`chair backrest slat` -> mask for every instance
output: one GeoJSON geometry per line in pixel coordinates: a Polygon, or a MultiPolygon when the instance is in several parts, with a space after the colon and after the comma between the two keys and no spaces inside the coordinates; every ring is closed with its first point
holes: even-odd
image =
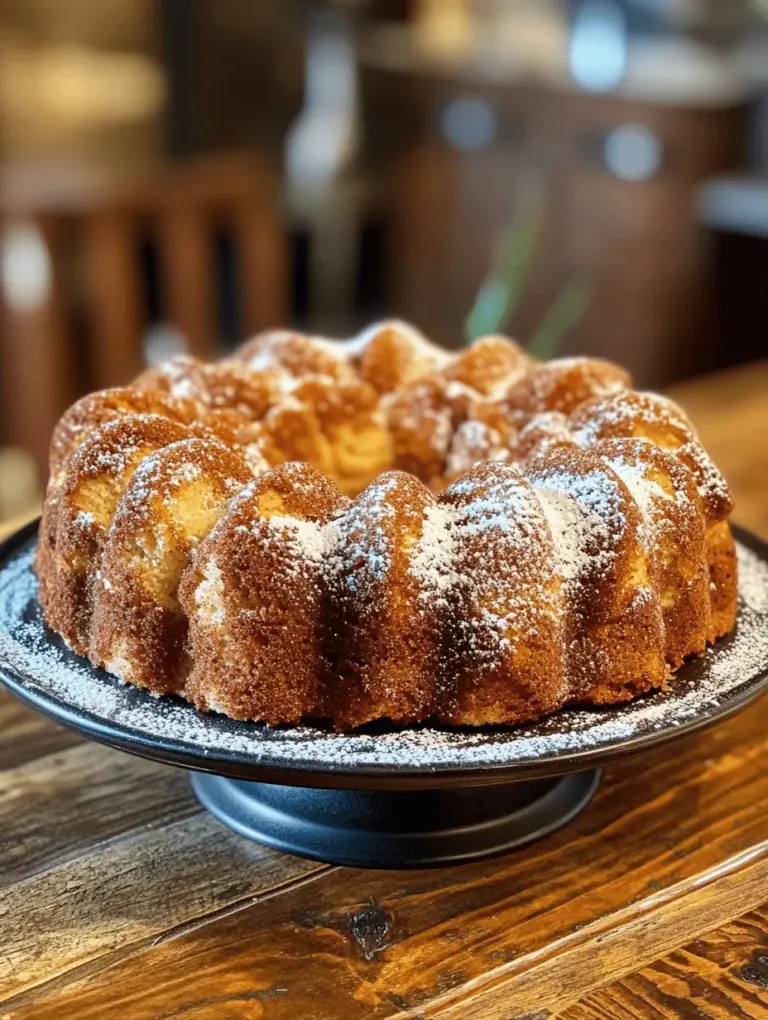
{"type": "Polygon", "coordinates": [[[144,297],[139,265],[138,240],[135,221],[124,212],[107,210],[88,215],[85,220],[83,233],[87,280],[86,304],[90,327],[89,334],[91,374],[98,388],[122,385],[138,373],[143,365],[141,339],[145,326],[144,297]]]}
{"type": "Polygon", "coordinates": [[[289,258],[287,240],[274,209],[263,209],[261,204],[251,199],[240,204],[233,212],[233,232],[237,251],[241,310],[244,333],[250,335],[271,327],[285,324],[285,305],[288,286],[288,272],[289,258]]]}
{"type": "Polygon", "coordinates": [[[31,451],[40,465],[46,463],[51,434],[56,420],[77,393],[76,368],[70,356],[71,346],[70,319],[64,293],[61,255],[64,244],[63,225],[46,216],[27,216],[15,220],[7,217],[2,223],[3,273],[1,296],[0,356],[2,360],[2,418],[8,442],[31,451]],[[23,264],[21,275],[14,279],[10,268],[14,257],[23,264]]]}
{"type": "Polygon", "coordinates": [[[216,322],[213,238],[208,210],[185,204],[160,212],[158,232],[160,251],[162,291],[165,318],[182,333],[192,354],[202,358],[210,358],[215,350],[216,322]]]}

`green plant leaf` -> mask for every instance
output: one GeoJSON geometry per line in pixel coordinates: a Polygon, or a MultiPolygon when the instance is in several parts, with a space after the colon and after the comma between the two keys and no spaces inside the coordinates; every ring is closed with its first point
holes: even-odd
{"type": "Polygon", "coordinates": [[[592,287],[584,282],[572,280],[563,287],[536,330],[528,346],[529,353],[542,360],[547,360],[556,356],[565,337],[578,323],[586,312],[592,297],[592,287]]]}
{"type": "Polygon", "coordinates": [[[483,335],[499,332],[513,313],[523,294],[526,275],[530,264],[540,221],[541,207],[539,201],[530,201],[519,223],[502,235],[493,260],[493,269],[481,288],[465,322],[465,335],[470,342],[483,335]]]}
{"type": "Polygon", "coordinates": [[[479,292],[474,305],[469,314],[466,321],[466,333],[470,340],[498,331],[499,323],[504,319],[509,299],[508,290],[501,280],[491,279],[484,283],[479,292]]]}

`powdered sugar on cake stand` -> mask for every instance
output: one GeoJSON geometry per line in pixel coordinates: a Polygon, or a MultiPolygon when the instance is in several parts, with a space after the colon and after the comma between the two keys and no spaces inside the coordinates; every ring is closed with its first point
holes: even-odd
{"type": "Polygon", "coordinates": [[[254,767],[319,772],[422,773],[520,767],[605,752],[634,738],[689,728],[699,720],[717,716],[755,696],[768,682],[768,563],[744,544],[738,543],[740,609],[736,632],[710,649],[704,659],[686,664],[667,690],[653,693],[620,707],[564,710],[539,722],[510,729],[454,730],[430,725],[371,733],[337,734],[314,726],[274,729],[258,724],[236,722],[218,715],[201,715],[191,705],[173,698],[160,699],[122,684],[71,653],[44,625],[36,598],[37,581],[32,568],[34,541],[31,537],[0,566],[0,673],[17,692],[36,701],[53,715],[78,715],[84,731],[100,723],[120,732],[125,745],[138,738],[207,760],[216,772],[215,762],[251,763],[254,767]]]}

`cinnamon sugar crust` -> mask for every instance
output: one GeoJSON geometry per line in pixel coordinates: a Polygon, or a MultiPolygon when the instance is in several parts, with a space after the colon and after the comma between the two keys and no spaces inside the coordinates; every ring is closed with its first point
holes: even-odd
{"type": "Polygon", "coordinates": [[[733,507],[730,491],[681,410],[663,396],[635,392],[624,369],[599,359],[573,358],[537,363],[507,337],[485,337],[457,355],[441,351],[409,325],[390,319],[343,343],[278,330],[255,337],[230,358],[210,364],[185,356],[148,369],[130,386],[89,395],[64,414],[51,440],[51,475],[35,562],[46,621],[77,651],[131,684],[187,698],[201,709],[278,725],[325,717],[344,730],[383,718],[403,725],[433,717],[453,725],[515,724],[574,702],[611,704],[671,682],[680,663],[732,629],[736,612],[736,559],[728,519],[733,507]]]}

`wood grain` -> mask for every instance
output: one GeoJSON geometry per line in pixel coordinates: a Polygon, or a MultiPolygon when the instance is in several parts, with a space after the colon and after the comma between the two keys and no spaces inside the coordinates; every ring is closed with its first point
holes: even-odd
{"type": "Polygon", "coordinates": [[[0,916],[25,916],[25,927],[5,935],[0,963],[0,996],[19,993],[42,980],[48,981],[66,972],[83,980],[82,966],[98,960],[102,967],[152,945],[160,936],[173,934],[173,929],[237,903],[250,902],[289,881],[312,873],[323,867],[272,852],[234,835],[200,812],[191,817],[168,824],[164,821],[136,830],[127,838],[113,840],[0,893],[0,916]]]}
{"type": "Polygon", "coordinates": [[[768,847],[767,843],[661,892],[656,896],[600,920],[546,948],[512,963],[474,994],[471,989],[462,989],[460,995],[447,997],[447,1001],[430,1003],[430,1015],[441,1020],[496,1018],[527,1013],[531,1002],[549,1013],[561,1009],[587,989],[603,985],[606,973],[618,975],[630,973],[644,962],[653,960],[659,953],[678,944],[682,930],[692,934],[708,931],[730,915],[761,901],[768,886],[768,847]]]}
{"type": "Polygon", "coordinates": [[[635,1020],[639,1017],[652,1017],[664,1020],[682,1017],[711,1017],[715,1020],[762,1019],[768,1014],[768,904],[711,932],[706,934],[624,979],[585,998],[561,1014],[562,1020],[635,1020]]]}
{"type": "MultiPolygon", "coordinates": [[[[273,1018],[442,1017],[509,1017],[508,1003],[523,974],[531,996],[538,996],[537,973],[551,976],[552,956],[561,959],[572,1000],[615,977],[642,951],[641,964],[756,906],[765,899],[768,877],[764,799],[768,794],[768,775],[763,764],[768,747],[768,701],[710,733],[610,770],[604,788],[592,806],[566,830],[538,845],[495,861],[432,872],[394,873],[336,869],[321,872],[309,886],[287,887],[281,894],[211,919],[143,951],[140,964],[131,956],[70,985],[65,978],[20,1000],[10,998],[11,1016],[48,1020],[68,1009],[80,1018],[96,1018],[112,1008],[122,1017],[151,1020],[160,1017],[268,1016],[273,1018]],[[606,968],[584,967],[598,950],[606,968]]],[[[113,882],[119,883],[127,861],[109,859],[113,882]]],[[[62,961],[53,961],[57,976],[65,971],[62,961]]]]}
{"type": "Polygon", "coordinates": [[[18,715],[26,716],[25,738],[51,741],[53,734],[65,734],[76,745],[0,772],[0,1000],[11,990],[14,994],[40,979],[51,980],[58,968],[69,971],[92,959],[152,938],[244,898],[247,902],[282,883],[310,875],[324,867],[272,852],[231,834],[200,809],[189,790],[184,773],[82,741],[32,713],[3,693],[0,697],[0,756],[19,728],[18,715]]]}
{"type": "Polygon", "coordinates": [[[0,889],[42,870],[47,870],[88,850],[94,844],[162,820],[164,824],[200,810],[181,772],[162,767],[141,759],[133,759],[95,744],[79,742],[75,747],[34,760],[0,774],[0,889]]]}

